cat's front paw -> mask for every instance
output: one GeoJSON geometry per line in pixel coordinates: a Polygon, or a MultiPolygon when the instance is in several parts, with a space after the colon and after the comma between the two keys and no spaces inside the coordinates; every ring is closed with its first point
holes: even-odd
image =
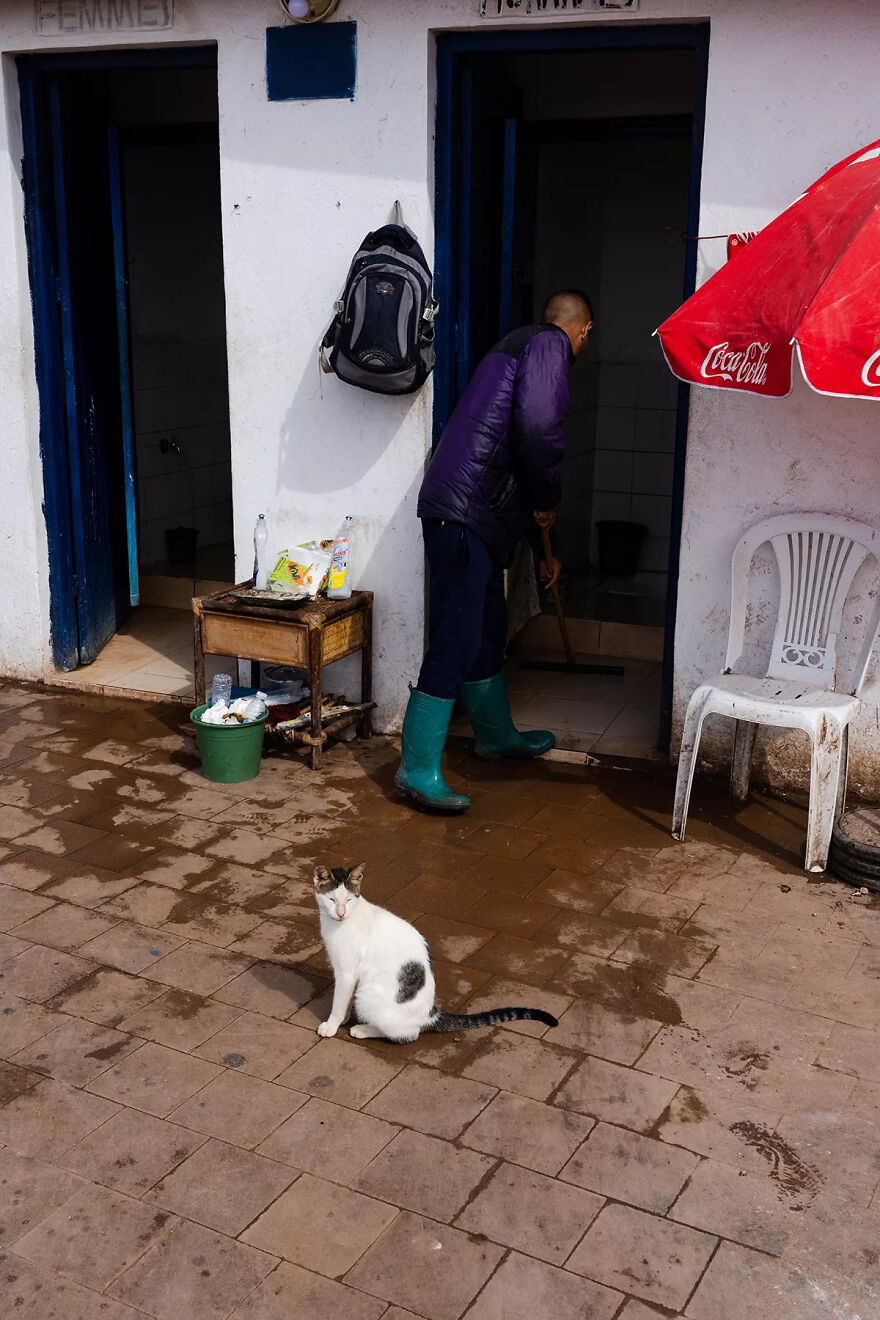
{"type": "Polygon", "coordinates": [[[338,1028],[329,1021],[325,1021],[317,1026],[317,1031],[320,1036],[327,1038],[335,1036],[338,1028]]]}

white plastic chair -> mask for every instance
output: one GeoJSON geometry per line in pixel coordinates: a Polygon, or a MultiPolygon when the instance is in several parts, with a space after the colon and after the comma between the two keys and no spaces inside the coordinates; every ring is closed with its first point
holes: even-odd
{"type": "Polygon", "coordinates": [[[703,720],[715,713],[737,720],[731,771],[731,797],[744,802],[748,793],[751,756],[758,724],[803,729],[811,739],[811,774],[805,869],[817,873],[825,870],[833,827],[842,810],[846,791],[848,726],[860,706],[859,697],[880,624],[880,594],[874,608],[850,689],[839,691],[836,682],[836,650],[843,609],[856,572],[870,554],[880,559],[878,533],[859,522],[831,515],[798,513],[773,517],[748,528],[737,545],[732,558],[731,611],[725,673],[697,688],[688,704],[679,758],[672,826],[673,838],[683,839],[703,720]],[[734,672],[744,648],[749,569],[757,549],[769,541],[779,568],[780,603],[767,676],[760,678],[734,672]]]}

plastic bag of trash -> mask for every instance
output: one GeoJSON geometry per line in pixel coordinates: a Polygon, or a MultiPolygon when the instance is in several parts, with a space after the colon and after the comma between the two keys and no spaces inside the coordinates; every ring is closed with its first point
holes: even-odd
{"type": "Polygon", "coordinates": [[[205,724],[222,725],[237,725],[254,722],[267,714],[266,694],[258,691],[255,696],[238,698],[228,703],[221,700],[204,711],[200,721],[205,724]]]}
{"type": "Polygon", "coordinates": [[[318,549],[296,547],[282,552],[269,576],[269,589],[299,597],[304,594],[313,600],[317,595],[328,574],[332,560],[332,552],[318,549]]]}
{"type": "Polygon", "coordinates": [[[295,680],[279,686],[270,691],[266,697],[266,703],[268,707],[293,704],[303,699],[309,695],[309,690],[302,681],[295,680]]]}

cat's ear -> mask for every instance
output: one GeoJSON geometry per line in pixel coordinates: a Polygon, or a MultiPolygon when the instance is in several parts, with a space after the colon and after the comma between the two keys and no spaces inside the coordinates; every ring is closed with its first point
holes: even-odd
{"type": "Polygon", "coordinates": [[[346,880],[346,886],[354,895],[359,895],[365,867],[365,863],[358,863],[356,866],[352,867],[346,880]]]}
{"type": "Polygon", "coordinates": [[[327,868],[322,866],[316,866],[314,870],[313,877],[316,891],[328,885],[332,879],[331,875],[327,868]]]}

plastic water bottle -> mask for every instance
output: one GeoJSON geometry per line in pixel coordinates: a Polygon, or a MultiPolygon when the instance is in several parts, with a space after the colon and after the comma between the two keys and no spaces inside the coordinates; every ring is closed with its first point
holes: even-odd
{"type": "Polygon", "coordinates": [[[232,681],[232,676],[228,674],[216,674],[213,679],[211,694],[211,705],[213,706],[223,702],[228,705],[231,699],[232,681]]]}
{"type": "Polygon", "coordinates": [[[249,699],[243,710],[242,714],[243,722],[251,722],[262,718],[266,713],[266,693],[259,691],[249,699]]]}
{"type": "Polygon", "coordinates": [[[265,514],[260,513],[254,531],[254,562],[253,587],[257,590],[263,591],[267,589],[269,569],[267,544],[268,540],[268,527],[265,514]]]}
{"type": "Polygon", "coordinates": [[[349,599],[352,594],[352,555],[353,549],[352,516],[345,516],[343,527],[334,541],[327,596],[331,599],[349,599]]]}

